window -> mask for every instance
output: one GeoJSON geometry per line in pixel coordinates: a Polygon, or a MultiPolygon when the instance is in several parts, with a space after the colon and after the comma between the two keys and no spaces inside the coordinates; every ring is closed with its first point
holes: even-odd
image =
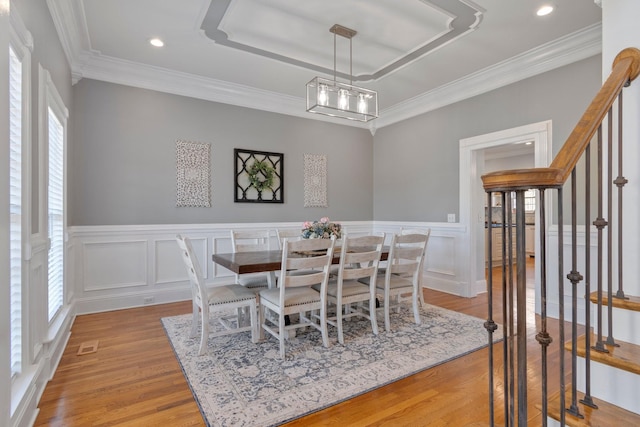
{"type": "Polygon", "coordinates": [[[23,99],[22,86],[22,62],[10,46],[9,53],[9,104],[10,109],[9,124],[10,137],[9,141],[10,165],[9,187],[10,235],[10,343],[11,376],[20,373],[22,366],[22,281],[22,223],[23,219],[22,210],[22,163],[23,155],[22,148],[23,142],[22,135],[23,99]]]}
{"type": "Polygon", "coordinates": [[[51,108],[48,108],[48,205],[48,230],[50,242],[48,261],[48,317],[50,322],[61,308],[63,304],[64,276],[64,127],[51,108]]]}
{"type": "MultiPolygon", "coordinates": [[[[65,241],[66,225],[66,199],[65,195],[66,179],[66,144],[68,111],[51,78],[50,72],[39,66],[39,112],[42,119],[39,123],[41,136],[40,143],[41,160],[43,168],[41,188],[46,189],[40,204],[44,207],[40,226],[40,230],[46,231],[49,242],[49,247],[47,255],[47,313],[50,326],[58,327],[60,323],[56,323],[57,315],[62,312],[65,304],[65,259],[66,245],[65,241]]],[[[50,329],[49,333],[57,333],[50,329]]]]}
{"type": "Polygon", "coordinates": [[[525,191],[524,196],[525,212],[535,212],[536,206],[536,190],[530,189],[525,191]]]}

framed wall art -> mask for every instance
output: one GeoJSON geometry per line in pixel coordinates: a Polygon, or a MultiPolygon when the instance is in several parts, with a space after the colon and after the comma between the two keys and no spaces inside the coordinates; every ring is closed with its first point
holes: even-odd
{"type": "Polygon", "coordinates": [[[234,172],[235,176],[234,183],[234,202],[259,203],[284,203],[284,153],[278,153],[239,149],[234,149],[234,172]]]}
{"type": "Polygon", "coordinates": [[[176,207],[211,207],[211,175],[210,158],[211,146],[207,143],[194,142],[181,140],[176,140],[176,207]]]}

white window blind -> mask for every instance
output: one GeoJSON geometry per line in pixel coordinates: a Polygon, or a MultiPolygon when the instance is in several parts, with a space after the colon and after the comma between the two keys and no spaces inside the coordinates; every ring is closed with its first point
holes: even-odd
{"type": "Polygon", "coordinates": [[[48,263],[48,316],[50,321],[63,305],[64,235],[64,128],[50,107],[48,113],[48,132],[49,136],[48,143],[49,150],[48,189],[48,229],[50,244],[48,263]]]}
{"type": "Polygon", "coordinates": [[[10,67],[9,72],[9,92],[10,114],[9,118],[10,142],[10,177],[9,181],[10,239],[10,349],[11,370],[12,376],[21,372],[22,345],[22,63],[10,47],[9,52],[10,67]]]}

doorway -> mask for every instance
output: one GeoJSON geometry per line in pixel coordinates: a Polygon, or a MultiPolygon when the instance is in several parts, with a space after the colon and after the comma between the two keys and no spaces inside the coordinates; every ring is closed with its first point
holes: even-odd
{"type": "MultiPolygon", "coordinates": [[[[551,121],[545,121],[473,137],[460,140],[460,221],[467,229],[465,247],[468,266],[466,277],[468,281],[468,296],[473,296],[486,291],[485,266],[485,206],[486,194],[483,189],[481,177],[485,172],[485,156],[486,150],[500,150],[496,147],[505,147],[511,145],[516,145],[530,141],[533,145],[534,161],[534,167],[546,167],[550,164],[552,152],[551,121]]],[[[535,254],[537,257],[539,235],[538,224],[535,224],[535,254]]],[[[539,294],[540,290],[536,288],[536,312],[539,312],[539,294]]],[[[535,284],[540,283],[539,272],[536,271],[535,284]]],[[[551,207],[547,204],[546,208],[549,213],[551,207]]]]}

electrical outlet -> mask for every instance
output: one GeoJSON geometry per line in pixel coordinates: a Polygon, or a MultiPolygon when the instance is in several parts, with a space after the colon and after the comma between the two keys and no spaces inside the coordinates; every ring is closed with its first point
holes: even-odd
{"type": "Polygon", "coordinates": [[[455,214],[452,213],[447,215],[447,220],[449,223],[453,223],[456,222],[455,214]]]}
{"type": "Polygon", "coordinates": [[[143,304],[146,305],[150,305],[154,303],[154,298],[153,296],[143,297],[143,304]]]}

